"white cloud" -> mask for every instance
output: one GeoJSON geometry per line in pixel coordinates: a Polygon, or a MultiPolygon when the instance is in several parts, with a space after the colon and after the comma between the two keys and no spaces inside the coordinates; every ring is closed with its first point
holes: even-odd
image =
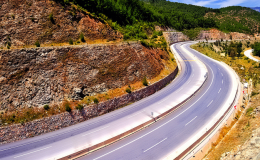
{"type": "Polygon", "coordinates": [[[226,0],[228,1],[224,1],[217,4],[220,5],[221,8],[224,7],[238,5],[246,1],[249,1],[247,0],[226,0]]]}

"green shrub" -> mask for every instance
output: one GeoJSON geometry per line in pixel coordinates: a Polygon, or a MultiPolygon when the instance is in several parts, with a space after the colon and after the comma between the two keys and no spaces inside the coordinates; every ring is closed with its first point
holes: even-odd
{"type": "Polygon", "coordinates": [[[124,33],[123,39],[125,40],[130,39],[130,37],[128,33],[126,33],[125,35],[124,33]]]}
{"type": "Polygon", "coordinates": [[[253,108],[251,107],[246,110],[246,115],[250,115],[253,110],[253,108]]]}
{"type": "Polygon", "coordinates": [[[130,94],[131,93],[131,89],[128,87],[127,89],[126,87],[126,92],[130,94]]]}
{"type": "Polygon", "coordinates": [[[10,47],[11,46],[7,45],[7,49],[10,49],[10,47]]]}
{"type": "Polygon", "coordinates": [[[82,110],[84,108],[83,105],[79,104],[76,106],[77,111],[78,110],[82,110]]]}
{"type": "Polygon", "coordinates": [[[251,96],[251,97],[256,95],[260,93],[252,91],[251,96]]]}
{"type": "Polygon", "coordinates": [[[69,104],[70,103],[66,103],[65,105],[65,109],[67,112],[71,112],[71,108],[69,104]]]}
{"type": "Polygon", "coordinates": [[[53,14],[52,12],[49,16],[49,20],[54,24],[55,23],[53,15],[53,14]]]}
{"type": "Polygon", "coordinates": [[[162,30],[161,32],[160,30],[157,35],[160,36],[164,35],[163,34],[162,30]]]}
{"type": "Polygon", "coordinates": [[[35,42],[36,47],[40,47],[40,44],[38,40],[35,42]]]}
{"type": "Polygon", "coordinates": [[[154,39],[159,37],[157,35],[153,35],[152,38],[154,39]]]}
{"type": "Polygon", "coordinates": [[[95,100],[93,100],[95,104],[98,104],[99,102],[100,101],[96,98],[93,99],[95,100]]]}
{"type": "Polygon", "coordinates": [[[42,107],[46,110],[49,110],[50,109],[49,105],[44,105],[44,107],[42,107]]]}
{"type": "Polygon", "coordinates": [[[85,42],[84,36],[83,33],[80,33],[80,38],[81,42],[85,42]]]}
{"type": "Polygon", "coordinates": [[[137,38],[143,39],[147,39],[148,38],[146,34],[142,32],[137,35],[138,37],[137,38]]]}
{"type": "Polygon", "coordinates": [[[144,40],[142,40],[140,41],[143,46],[149,48],[151,47],[149,43],[144,40]]]}
{"type": "Polygon", "coordinates": [[[144,86],[148,86],[148,82],[146,76],[145,76],[142,81],[142,82],[144,86]]]}
{"type": "Polygon", "coordinates": [[[69,42],[70,43],[68,44],[73,45],[73,41],[70,37],[69,42]]]}
{"type": "Polygon", "coordinates": [[[13,13],[11,16],[14,20],[15,18],[14,14],[13,13]]]}

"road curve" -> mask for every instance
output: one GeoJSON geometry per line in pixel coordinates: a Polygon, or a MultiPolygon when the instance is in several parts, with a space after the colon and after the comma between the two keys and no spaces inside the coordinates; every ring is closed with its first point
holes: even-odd
{"type": "MultiPolygon", "coordinates": [[[[165,88],[152,95],[124,108],[112,112],[104,115],[73,126],[39,136],[24,140],[8,144],[0,145],[0,159],[20,159],[18,160],[27,159],[25,160],[34,159],[55,159],[60,158],[101,142],[105,140],[109,137],[115,136],[144,122],[153,119],[150,112],[153,112],[153,116],[158,116],[184,100],[188,97],[204,83],[206,70],[205,65],[199,62],[190,54],[180,52],[178,56],[180,56],[182,60],[179,64],[182,70],[177,78],[165,88]]],[[[126,142],[133,137],[135,137],[141,133],[146,133],[152,128],[148,127],[148,128],[123,140],[118,142],[90,155],[89,156],[102,155],[98,152],[106,152],[106,149],[120,145],[122,142],[126,142]]],[[[188,108],[187,107],[183,107],[173,114],[166,117],[171,117],[182,112],[179,112],[188,108]]],[[[159,124],[163,124],[166,118],[155,123],[151,126],[153,127],[159,124]]],[[[175,48],[178,52],[182,49],[177,45],[175,48]]],[[[127,159],[127,157],[121,157],[121,159],[127,159]]],[[[109,156],[114,155],[115,152],[109,156]]],[[[84,158],[88,159],[88,156],[84,158]]],[[[103,158],[107,160],[107,157],[103,158]]]]}
{"type": "MultiPolygon", "coordinates": [[[[190,55],[186,54],[187,50],[200,59],[208,68],[208,79],[203,87],[191,100],[184,104],[181,108],[149,127],[118,142],[90,154],[80,158],[81,159],[105,160],[110,159],[123,159],[121,160],[145,159],[154,160],[171,158],[177,157],[184,150],[183,146],[189,142],[193,143],[196,139],[193,138],[199,133],[208,131],[206,127],[209,121],[217,120],[215,116],[219,115],[220,111],[227,109],[226,103],[230,97],[236,98],[233,91],[237,86],[234,83],[234,79],[225,66],[220,64],[220,63],[205,57],[189,48],[190,44],[180,43],[173,46],[178,53],[179,51],[181,55],[188,60],[190,55]]],[[[185,61],[191,65],[194,61],[185,61]]]]}
{"type": "Polygon", "coordinates": [[[251,49],[244,52],[245,57],[246,56],[250,59],[256,61],[256,62],[260,62],[260,60],[259,60],[251,55],[253,51],[253,49],[251,49]]]}

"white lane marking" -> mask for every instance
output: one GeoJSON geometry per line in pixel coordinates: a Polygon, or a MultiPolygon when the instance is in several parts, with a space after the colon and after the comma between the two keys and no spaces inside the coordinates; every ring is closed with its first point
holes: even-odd
{"type": "Polygon", "coordinates": [[[27,155],[40,151],[53,147],[51,146],[41,149],[31,152],[21,155],[15,157],[13,158],[17,158],[27,155]]]}
{"type": "Polygon", "coordinates": [[[192,78],[194,75],[193,73],[192,78]]]}
{"type": "Polygon", "coordinates": [[[211,106],[210,105],[213,101],[213,99],[208,105],[207,107],[211,106]]]}
{"type": "Polygon", "coordinates": [[[218,94],[221,90],[221,87],[218,92],[218,94]]]}
{"type": "Polygon", "coordinates": [[[144,152],[145,152],[151,149],[162,142],[166,140],[168,138],[166,138],[162,140],[151,147],[145,150],[144,152]]]}
{"type": "Polygon", "coordinates": [[[188,84],[191,80],[190,80],[186,83],[188,84]]]}
{"type": "Polygon", "coordinates": [[[82,135],[83,137],[96,132],[104,129],[110,127],[108,126],[101,128],[95,131],[88,133],[84,135],[82,135]]]}
{"type": "Polygon", "coordinates": [[[133,117],[143,112],[142,110],[141,112],[139,112],[133,115],[127,117],[129,118],[133,117]]]}
{"type": "Polygon", "coordinates": [[[221,75],[223,76],[222,72],[221,75]]]}
{"type": "Polygon", "coordinates": [[[223,81],[222,79],[222,83],[223,85],[223,81]]]}
{"type": "Polygon", "coordinates": [[[101,158],[120,149],[140,139],[159,129],[169,123],[173,120],[180,116],[181,115],[189,109],[201,99],[207,92],[210,88],[212,84],[214,79],[214,75],[212,70],[211,67],[206,64],[210,69],[212,73],[213,77],[211,83],[207,89],[200,98],[196,99],[198,100],[196,101],[190,106],[176,116],[163,124],[154,129],[147,133],[129,142],[124,145],[102,155],[92,160],[96,160],[101,158]]]}
{"type": "Polygon", "coordinates": [[[195,117],[184,126],[186,126],[190,123],[197,118],[197,116],[195,117]]]}

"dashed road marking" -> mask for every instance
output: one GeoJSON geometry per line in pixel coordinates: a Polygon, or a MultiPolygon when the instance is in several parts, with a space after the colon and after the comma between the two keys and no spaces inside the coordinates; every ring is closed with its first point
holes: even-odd
{"type": "Polygon", "coordinates": [[[213,99],[208,105],[207,107],[211,106],[210,105],[213,101],[213,99]]]}
{"type": "Polygon", "coordinates": [[[161,143],[167,139],[168,138],[166,138],[162,140],[151,147],[149,148],[144,151],[145,152],[151,149],[157,145],[161,143]]]}
{"type": "Polygon", "coordinates": [[[190,123],[197,118],[197,116],[195,117],[184,126],[186,126],[190,123]]]}
{"type": "Polygon", "coordinates": [[[221,87],[218,92],[219,94],[221,90],[221,87]]]}

